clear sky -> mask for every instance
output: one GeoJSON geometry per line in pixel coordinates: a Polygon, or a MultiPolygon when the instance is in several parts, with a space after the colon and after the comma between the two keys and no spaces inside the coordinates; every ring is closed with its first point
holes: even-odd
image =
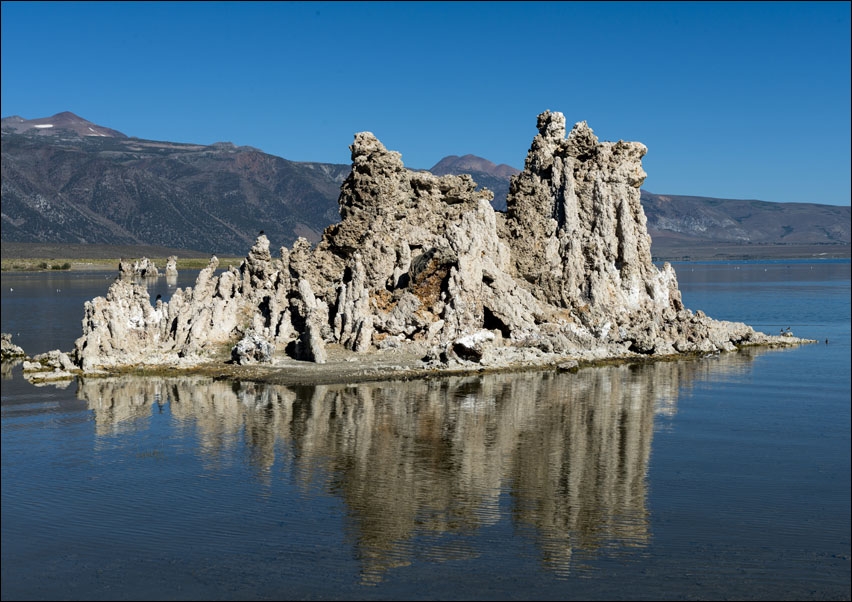
{"type": "Polygon", "coordinates": [[[45,117],[67,110],[98,124],[141,138],[208,144],[221,140],[249,146],[295,161],[350,163],[348,147],[357,131],[371,131],[390,149],[400,151],[407,167],[429,168],[446,155],[472,154],[520,168],[535,132],[536,115],[547,109],[564,112],[569,125],[585,119],[602,140],[637,140],[647,145],[645,189],[656,193],[850,205],[850,2],[540,2],[2,2],[2,7],[2,116],[45,117]]]}

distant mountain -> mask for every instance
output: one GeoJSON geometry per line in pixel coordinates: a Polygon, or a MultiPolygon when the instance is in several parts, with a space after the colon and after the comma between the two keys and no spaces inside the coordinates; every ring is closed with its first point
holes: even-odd
{"type": "Polygon", "coordinates": [[[451,155],[444,158],[427,171],[439,176],[450,174],[457,175],[465,173],[471,175],[480,188],[487,188],[494,193],[494,199],[492,203],[496,210],[505,211],[510,179],[520,171],[508,165],[504,164],[497,165],[490,161],[471,154],[461,156],[451,155]]]}
{"type": "Polygon", "coordinates": [[[723,199],[691,196],[660,195],[642,190],[641,200],[646,216],[654,255],[670,258],[690,258],[784,256],[803,254],[818,256],[826,254],[849,256],[851,212],[849,207],[807,203],[779,203],[756,200],[723,199]]]}
{"type": "Polygon", "coordinates": [[[704,240],[745,244],[783,243],[798,244],[848,244],[850,240],[850,208],[808,203],[777,203],[755,200],[722,199],[688,196],[659,195],[642,190],[641,199],[650,230],[684,235],[704,240]]]}
{"type": "MultiPolygon", "coordinates": [[[[275,248],[291,245],[298,235],[317,242],[324,228],[340,220],[337,202],[340,186],[351,170],[350,165],[296,162],[225,142],[203,145],[132,138],[64,111],[50,118],[26,119],[17,116],[2,118],[2,242],[12,243],[116,245],[147,245],[191,250],[203,254],[243,256],[262,229],[275,248]]],[[[830,245],[847,255],[850,242],[850,207],[664,195],[641,191],[654,255],[663,258],[734,256],[766,256],[770,247],[781,248],[789,255],[802,252],[815,255],[830,245]]],[[[478,184],[495,192],[494,208],[505,211],[509,182],[519,170],[471,155],[445,157],[429,170],[436,175],[469,173],[478,184]]]]}
{"type": "Polygon", "coordinates": [[[445,157],[429,170],[436,175],[445,175],[449,173],[471,173],[475,172],[482,173],[486,173],[495,177],[499,177],[507,179],[521,171],[506,164],[497,165],[486,159],[470,154],[460,156],[452,155],[445,157]]]}
{"type": "Polygon", "coordinates": [[[54,136],[70,135],[83,136],[93,136],[117,138],[128,138],[125,134],[90,122],[70,112],[62,112],[51,117],[34,119],[26,119],[19,116],[3,117],[0,126],[3,132],[18,133],[25,133],[54,136]]]}
{"type": "Polygon", "coordinates": [[[221,142],[207,146],[130,138],[66,112],[50,118],[28,120],[16,117],[2,119],[2,241],[53,243],[91,243],[125,245],[155,245],[191,249],[210,253],[243,255],[263,229],[275,247],[290,245],[300,235],[316,242],[326,226],[339,220],[337,201],[340,185],[351,170],[349,165],[292,162],[251,148],[221,142]]]}

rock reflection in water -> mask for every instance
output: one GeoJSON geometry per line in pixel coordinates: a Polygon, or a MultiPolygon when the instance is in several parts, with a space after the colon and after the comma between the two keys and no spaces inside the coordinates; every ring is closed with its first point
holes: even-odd
{"type": "Polygon", "coordinates": [[[586,369],[572,375],[543,372],[350,385],[289,387],[194,378],[118,377],[80,380],[78,394],[94,413],[97,433],[104,436],[139,427],[167,405],[176,427],[193,426],[199,438],[202,456],[213,465],[238,461],[243,444],[256,474],[264,480],[273,478],[276,463],[307,488],[319,486],[346,501],[350,533],[361,561],[363,583],[378,583],[389,569],[420,559],[434,561],[475,556],[477,552],[469,535],[510,515],[517,529],[535,540],[544,565],[557,574],[568,575],[574,563],[603,553],[612,554],[643,548],[649,541],[646,477],[656,414],[663,421],[676,411],[677,398],[697,380],[743,371],[759,350],[702,360],[586,369]]]}
{"type": "Polygon", "coordinates": [[[14,368],[22,363],[22,360],[18,359],[8,360],[3,359],[0,363],[0,379],[5,380],[10,380],[13,378],[14,372],[13,373],[14,368]]]}

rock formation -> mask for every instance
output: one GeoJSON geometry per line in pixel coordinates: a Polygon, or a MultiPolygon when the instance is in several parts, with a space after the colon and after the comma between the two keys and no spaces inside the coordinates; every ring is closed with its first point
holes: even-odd
{"type": "Polygon", "coordinates": [[[67,354],[58,350],[53,350],[40,354],[38,354],[29,359],[24,360],[22,367],[24,377],[32,383],[58,381],[70,381],[80,371],[67,354]]]}
{"type": "Polygon", "coordinates": [[[341,222],[327,228],[315,248],[302,238],[272,257],[268,239],[261,233],[242,264],[217,275],[218,261],[214,256],[191,288],[177,290],[169,301],[152,305],[145,286],[118,278],[106,295],[86,303],[82,337],[75,342],[75,362],[85,371],[140,364],[190,365],[202,361],[232,358],[234,362],[276,361],[272,349],[283,350],[288,356],[318,363],[327,362],[331,348],[362,354],[381,351],[420,353],[424,367],[558,365],[567,361],[731,351],[744,344],[799,344],[802,339],[769,337],[742,323],[720,322],[683,307],[674,269],[667,263],[660,270],[652,263],[646,222],[640,201],[645,145],[633,142],[600,142],[585,122],[577,123],[567,135],[563,114],[547,111],[538,116],[538,129],[522,171],[512,180],[505,214],[492,210],[489,190],[479,190],[471,177],[407,171],[398,152],[388,151],[370,132],[357,133],[352,146],[352,172],[342,185],[339,199],[341,222]]]}
{"type": "Polygon", "coordinates": [[[168,257],[166,266],[165,271],[165,275],[168,283],[172,284],[176,282],[178,276],[177,263],[177,256],[173,255],[168,257]]]}
{"type": "Polygon", "coordinates": [[[154,261],[142,256],[141,259],[132,263],[121,258],[119,265],[119,273],[120,277],[132,279],[135,278],[156,278],[160,276],[159,271],[154,261]]]}
{"type": "Polygon", "coordinates": [[[232,360],[234,363],[242,365],[260,362],[267,362],[271,360],[274,350],[274,346],[261,336],[251,331],[250,330],[234,347],[231,352],[232,360]]]}
{"type": "Polygon", "coordinates": [[[0,333],[0,358],[7,360],[17,359],[26,357],[25,351],[20,347],[12,342],[12,333],[0,333]]]}
{"type": "Polygon", "coordinates": [[[67,353],[57,350],[53,350],[31,357],[19,346],[13,343],[11,333],[0,333],[0,357],[4,364],[21,363],[24,377],[32,383],[38,383],[58,381],[69,381],[81,371],[73,362],[67,353]]]}

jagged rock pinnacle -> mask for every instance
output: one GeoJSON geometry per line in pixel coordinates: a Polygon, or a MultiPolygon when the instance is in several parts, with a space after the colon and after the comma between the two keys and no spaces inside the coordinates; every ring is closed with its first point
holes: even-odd
{"type": "MultiPolygon", "coordinates": [[[[241,344],[233,356],[241,361],[275,361],[271,349],[290,350],[294,357],[320,363],[328,361],[327,346],[336,345],[360,354],[402,349],[421,352],[427,365],[523,366],[576,360],[734,350],[737,344],[780,343],[742,323],[719,322],[684,308],[672,266],[655,267],[639,191],[645,175],[641,162],[647,147],[637,142],[600,142],[586,122],[577,122],[566,136],[565,115],[547,110],[540,115],[523,171],[512,178],[505,214],[493,211],[490,191],[478,189],[471,176],[437,176],[405,169],[399,152],[388,151],[370,131],[357,133],[351,146],[352,172],[340,188],[340,222],[327,228],[315,248],[302,238],[273,258],[267,238],[261,233],[242,264],[216,276],[217,259],[201,272],[194,288],[176,291],[169,302],[152,306],[145,287],[118,279],[105,297],[86,302],[83,334],[75,344],[75,361],[84,370],[145,363],[185,364],[205,359],[223,346],[241,344]]],[[[783,345],[800,341],[784,336],[783,345]]]]}

